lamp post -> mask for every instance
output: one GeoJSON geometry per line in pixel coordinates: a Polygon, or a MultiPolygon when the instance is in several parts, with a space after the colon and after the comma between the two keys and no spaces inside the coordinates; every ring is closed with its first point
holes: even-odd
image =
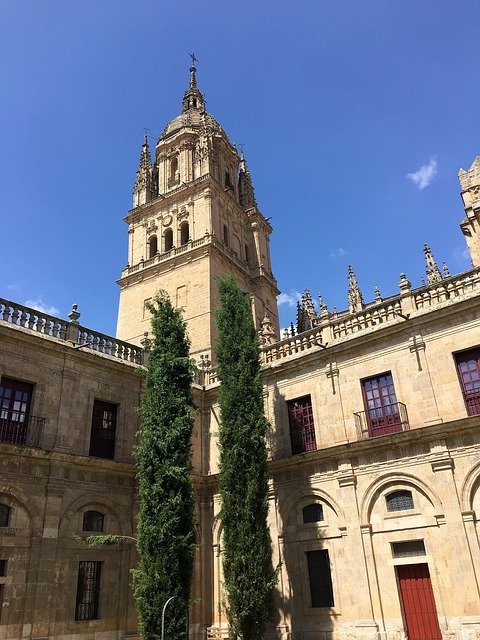
{"type": "Polygon", "coordinates": [[[162,613],[161,624],[161,640],[164,640],[165,612],[168,605],[176,596],[171,596],[165,603],[163,607],[162,613]]]}

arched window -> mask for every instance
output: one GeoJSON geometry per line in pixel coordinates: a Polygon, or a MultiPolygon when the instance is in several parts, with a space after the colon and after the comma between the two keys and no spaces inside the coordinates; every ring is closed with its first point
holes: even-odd
{"type": "Polygon", "coordinates": [[[0,527],[7,527],[9,526],[10,514],[11,509],[8,505],[1,503],[0,504],[0,527]]]}
{"type": "Polygon", "coordinates": [[[180,227],[180,245],[184,245],[188,243],[190,238],[189,235],[189,223],[187,222],[183,222],[180,227]]]}
{"type": "Polygon", "coordinates": [[[414,509],[414,505],[413,498],[411,491],[405,490],[401,490],[390,493],[386,498],[387,510],[390,512],[414,509]]]}
{"type": "Polygon", "coordinates": [[[169,228],[165,230],[164,237],[164,248],[165,252],[166,252],[170,251],[173,247],[173,229],[169,228]]]}
{"type": "Polygon", "coordinates": [[[158,245],[157,236],[153,234],[148,241],[149,249],[149,258],[152,258],[157,254],[158,250],[158,245]]]}
{"type": "Polygon", "coordinates": [[[230,245],[229,244],[229,233],[228,229],[226,225],[224,225],[223,228],[223,241],[226,246],[230,245]]]}
{"type": "Polygon", "coordinates": [[[303,523],[310,523],[319,522],[324,520],[323,510],[323,506],[318,503],[313,503],[306,506],[302,509],[303,523]]]}
{"type": "Polygon", "coordinates": [[[170,177],[173,181],[176,177],[178,172],[178,161],[177,157],[174,157],[170,162],[170,177]]]}
{"type": "Polygon", "coordinates": [[[83,516],[83,522],[82,531],[103,532],[104,528],[104,515],[100,512],[94,510],[90,510],[85,512],[83,516]]]}

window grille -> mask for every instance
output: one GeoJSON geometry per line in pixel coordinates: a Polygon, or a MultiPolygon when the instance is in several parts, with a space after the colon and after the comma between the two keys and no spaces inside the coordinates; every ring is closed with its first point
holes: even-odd
{"type": "Polygon", "coordinates": [[[98,400],[94,400],[91,435],[89,456],[113,459],[114,455],[116,427],[117,407],[116,405],[98,400]]]}
{"type": "Polygon", "coordinates": [[[4,577],[6,576],[6,572],[7,560],[5,559],[0,559],[0,577],[4,577]]]}
{"type": "Polygon", "coordinates": [[[94,561],[79,561],[75,621],[80,621],[96,619],[99,617],[98,612],[98,607],[101,569],[102,562],[94,561]]]}
{"type": "Polygon", "coordinates": [[[458,373],[467,410],[468,416],[480,415],[480,348],[457,354],[455,357],[457,365],[458,373]]]}
{"type": "Polygon", "coordinates": [[[287,402],[289,422],[292,453],[293,455],[306,452],[316,450],[316,443],[312,404],[310,395],[298,399],[287,402]]]}
{"type": "Polygon", "coordinates": [[[9,506],[2,503],[0,503],[0,527],[7,527],[9,526],[10,514],[11,510],[9,506]]]}
{"type": "Polygon", "coordinates": [[[407,490],[402,490],[400,491],[396,491],[386,496],[387,511],[391,512],[396,511],[409,510],[414,509],[414,505],[412,493],[407,490]]]}
{"type": "Polygon", "coordinates": [[[104,528],[104,514],[100,512],[91,510],[93,511],[86,511],[83,516],[83,531],[99,532],[103,532],[104,528]]]}
{"type": "Polygon", "coordinates": [[[324,520],[323,510],[323,506],[318,503],[313,503],[306,506],[302,509],[303,523],[310,523],[319,522],[324,520]]]}
{"type": "Polygon", "coordinates": [[[306,552],[310,587],[311,605],[313,608],[326,607],[334,607],[333,589],[328,550],[318,550],[306,552]]]}
{"type": "Polygon", "coordinates": [[[396,542],[392,543],[392,552],[394,558],[398,558],[420,556],[425,556],[426,552],[424,542],[423,540],[415,540],[411,541],[396,542]]]}

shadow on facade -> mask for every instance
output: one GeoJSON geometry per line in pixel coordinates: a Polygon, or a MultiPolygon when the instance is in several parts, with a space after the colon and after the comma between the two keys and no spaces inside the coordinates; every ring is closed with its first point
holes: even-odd
{"type": "Polygon", "coordinates": [[[313,465],[318,465],[317,461],[308,462],[308,454],[291,455],[289,425],[285,399],[275,384],[273,402],[275,433],[270,433],[272,459],[278,462],[273,464],[273,498],[275,502],[275,511],[277,539],[272,539],[274,550],[274,561],[281,562],[275,597],[276,616],[274,620],[277,639],[286,640],[328,640],[333,637],[334,618],[333,607],[334,593],[332,589],[329,552],[324,543],[325,505],[320,494],[312,483],[316,470],[313,465]],[[272,448],[273,441],[277,447],[272,448]]]}

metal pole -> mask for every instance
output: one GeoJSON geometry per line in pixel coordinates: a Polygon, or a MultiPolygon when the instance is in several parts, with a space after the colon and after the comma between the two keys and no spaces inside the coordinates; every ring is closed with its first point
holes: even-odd
{"type": "Polygon", "coordinates": [[[164,640],[164,628],[165,616],[165,612],[167,605],[177,596],[171,596],[165,603],[162,611],[161,626],[161,640],[164,640]]]}

